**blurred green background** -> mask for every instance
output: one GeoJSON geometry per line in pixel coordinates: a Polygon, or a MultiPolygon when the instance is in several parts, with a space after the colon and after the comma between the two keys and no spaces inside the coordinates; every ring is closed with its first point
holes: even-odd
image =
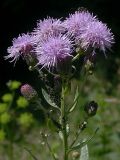
{"type": "MultiPolygon", "coordinates": [[[[28,148],[41,160],[51,159],[50,154],[42,142],[40,135],[40,130],[44,118],[40,111],[36,110],[34,106],[25,101],[24,99],[20,94],[19,89],[20,83],[30,83],[38,90],[41,83],[37,83],[37,73],[29,72],[26,64],[22,60],[18,61],[15,67],[7,61],[4,60],[4,57],[7,53],[7,47],[11,45],[11,40],[16,37],[21,33],[31,31],[36,25],[36,21],[44,18],[48,16],[51,16],[55,18],[64,17],[78,9],[80,7],[84,7],[98,16],[99,19],[108,24],[115,36],[115,43],[111,52],[106,53],[108,58],[105,58],[104,55],[98,55],[95,73],[88,78],[81,93],[77,110],[72,117],[71,121],[73,125],[72,128],[73,130],[82,118],[82,106],[89,100],[94,100],[98,102],[99,108],[96,116],[90,119],[88,126],[84,134],[85,137],[91,135],[98,126],[100,128],[94,139],[90,142],[88,146],[90,150],[90,160],[119,160],[120,154],[120,89],[120,40],[120,24],[119,1],[107,0],[62,0],[58,1],[54,0],[43,0],[45,1],[37,0],[32,1],[24,0],[0,0],[0,18],[1,22],[0,27],[0,76],[0,143],[0,160],[33,160],[29,154],[24,148],[24,147],[28,148]],[[6,83],[10,80],[18,80],[10,83],[6,87],[6,83]]],[[[57,136],[50,138],[52,148],[60,154],[59,144],[56,140],[57,136]]]]}

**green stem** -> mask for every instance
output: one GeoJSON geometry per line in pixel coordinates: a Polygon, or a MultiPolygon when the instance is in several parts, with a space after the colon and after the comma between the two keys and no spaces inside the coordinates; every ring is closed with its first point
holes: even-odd
{"type": "Polygon", "coordinates": [[[70,148],[74,145],[78,138],[81,132],[81,131],[80,129],[77,133],[75,138],[70,146],[70,148]]]}
{"type": "Polygon", "coordinates": [[[68,147],[68,139],[66,127],[67,124],[66,123],[67,115],[66,117],[65,104],[65,85],[63,80],[62,86],[61,101],[61,121],[62,129],[63,137],[63,141],[64,155],[64,160],[68,160],[68,153],[67,155],[68,147]]]}
{"type": "Polygon", "coordinates": [[[47,138],[45,136],[45,140],[47,145],[52,157],[53,157],[54,160],[58,160],[55,156],[55,155],[48,142],[47,138]]]}

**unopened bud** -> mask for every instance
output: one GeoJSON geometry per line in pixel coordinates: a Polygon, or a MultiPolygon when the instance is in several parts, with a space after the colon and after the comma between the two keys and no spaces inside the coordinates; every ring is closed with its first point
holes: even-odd
{"type": "Polygon", "coordinates": [[[36,91],[31,85],[27,84],[26,84],[22,86],[21,87],[21,94],[28,100],[32,100],[38,97],[38,95],[36,91]]]}
{"type": "Polygon", "coordinates": [[[80,154],[80,153],[76,151],[75,150],[72,154],[73,159],[75,160],[79,158],[80,154]]]}
{"type": "Polygon", "coordinates": [[[90,117],[95,115],[97,111],[98,105],[95,101],[93,101],[89,102],[87,105],[86,104],[84,109],[88,116],[90,116],[90,117]]]}

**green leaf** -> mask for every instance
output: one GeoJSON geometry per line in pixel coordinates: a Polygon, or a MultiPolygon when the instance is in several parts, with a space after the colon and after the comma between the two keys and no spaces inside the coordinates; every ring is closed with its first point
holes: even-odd
{"type": "Polygon", "coordinates": [[[88,148],[87,144],[81,148],[80,160],[89,160],[89,155],[88,148]]]}
{"type": "Polygon", "coordinates": [[[87,140],[79,143],[75,146],[70,149],[70,151],[80,149],[90,141],[87,140]]]}
{"type": "Polygon", "coordinates": [[[47,103],[52,107],[60,110],[58,106],[52,101],[48,93],[42,88],[42,93],[47,103]]]}
{"type": "Polygon", "coordinates": [[[70,93],[71,89],[71,83],[69,81],[65,87],[65,93],[66,95],[70,93]]]}
{"type": "Polygon", "coordinates": [[[74,112],[75,107],[76,107],[78,102],[79,92],[78,86],[77,86],[74,99],[72,107],[70,107],[69,112],[70,114],[73,110],[74,112]]]}
{"type": "Polygon", "coordinates": [[[69,152],[75,150],[80,149],[91,141],[94,137],[99,128],[97,128],[92,136],[85,141],[79,143],[75,146],[72,147],[69,151],[69,152]]]}

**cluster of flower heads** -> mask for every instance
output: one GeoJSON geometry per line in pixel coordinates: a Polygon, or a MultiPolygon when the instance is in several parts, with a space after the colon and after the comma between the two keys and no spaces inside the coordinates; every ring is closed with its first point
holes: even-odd
{"type": "Polygon", "coordinates": [[[73,14],[70,14],[65,20],[61,21],[61,19],[55,19],[48,17],[47,19],[41,20],[37,22],[37,26],[33,31],[32,33],[20,35],[18,38],[13,39],[13,46],[9,47],[8,50],[9,55],[5,57],[7,58],[5,59],[12,58],[12,61],[17,61],[20,56],[25,57],[29,54],[34,54],[37,58],[37,65],[39,65],[42,67],[47,67],[48,69],[55,68],[59,65],[58,64],[69,57],[71,57],[75,56],[76,48],[82,49],[86,53],[89,49],[92,53],[90,54],[95,53],[96,49],[100,49],[98,50],[105,52],[107,48],[109,50],[114,42],[114,37],[111,31],[107,26],[107,25],[98,20],[98,18],[92,14],[87,11],[83,10],[85,11],[77,11],[73,14]]]}

